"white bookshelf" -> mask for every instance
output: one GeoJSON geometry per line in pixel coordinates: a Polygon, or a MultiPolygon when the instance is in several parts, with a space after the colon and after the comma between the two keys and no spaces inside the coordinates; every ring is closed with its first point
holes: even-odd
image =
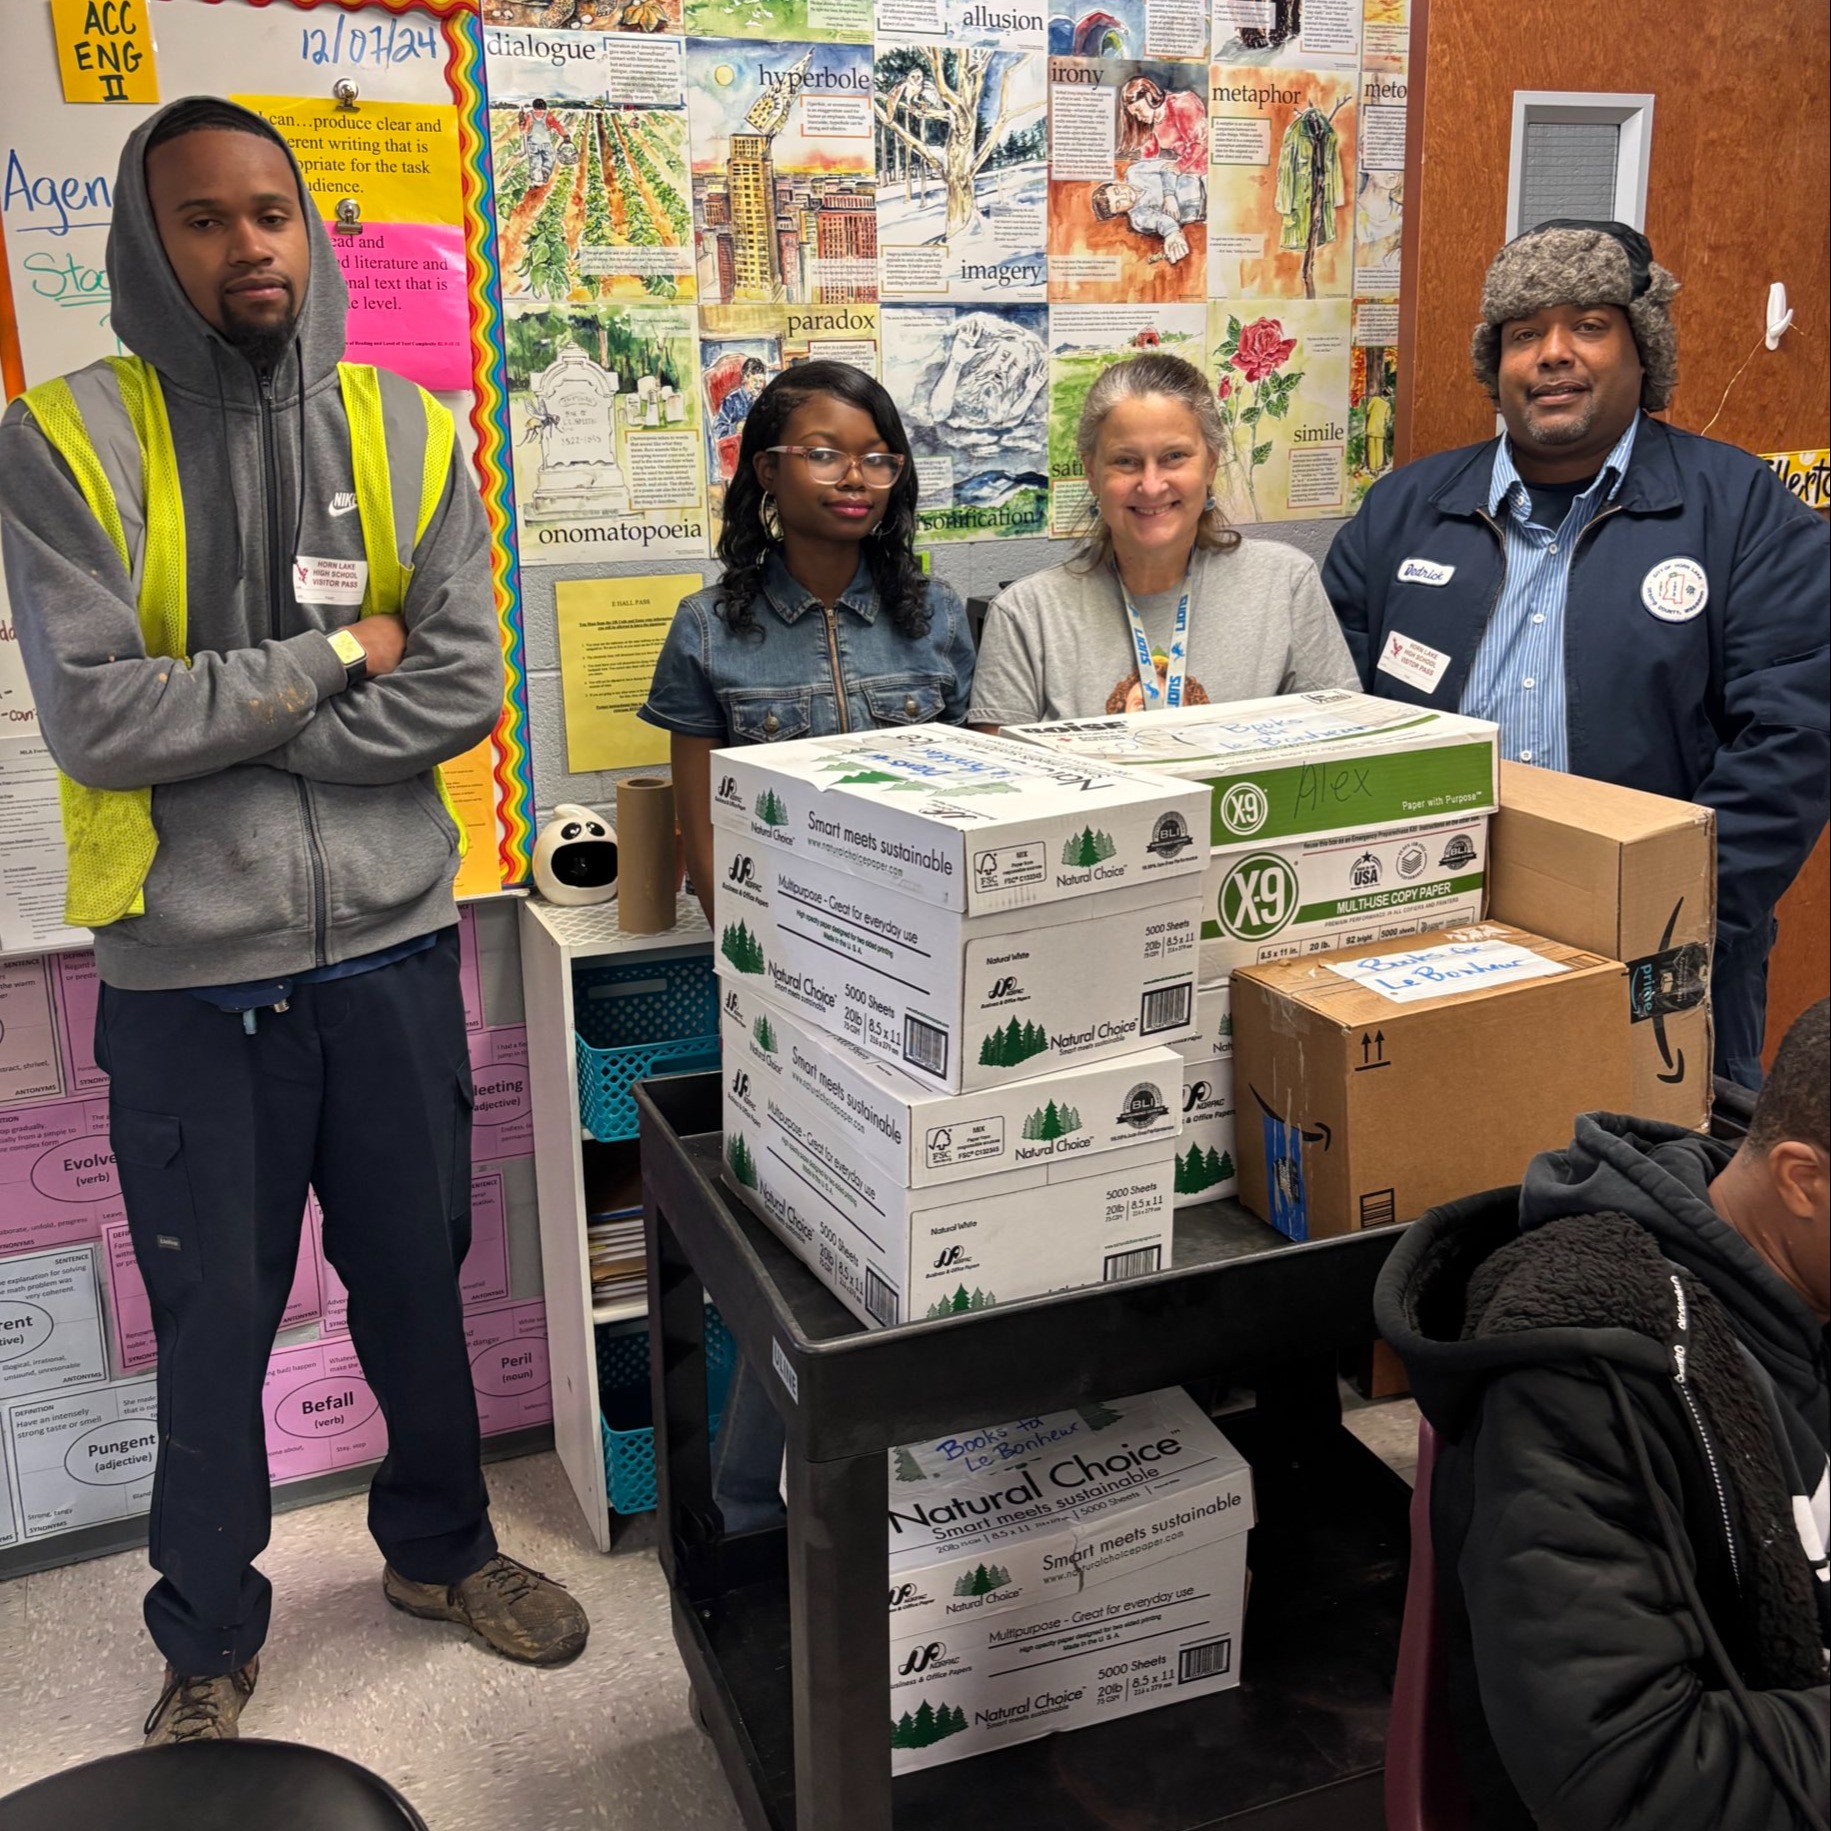
{"type": "Polygon", "coordinates": [[[610,1518],[604,1468],[593,1329],[598,1324],[641,1320],[647,1312],[644,1298],[593,1305],[589,1273],[581,1125],[574,1039],[574,966],[639,956],[658,960],[710,953],[713,938],[695,897],[680,897],[675,928],[657,935],[629,935],[620,931],[616,903],[563,909],[532,896],[521,904],[520,936],[530,1086],[534,1109],[534,1152],[557,1450],[599,1550],[610,1549],[610,1518]]]}

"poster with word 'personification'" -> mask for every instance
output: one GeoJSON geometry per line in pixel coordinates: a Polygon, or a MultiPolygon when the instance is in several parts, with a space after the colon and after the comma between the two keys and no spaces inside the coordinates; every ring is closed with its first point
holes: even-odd
{"type": "Polygon", "coordinates": [[[1204,298],[1208,269],[1208,137],[1205,65],[1054,58],[1050,60],[1049,298],[1055,303],[1167,303],[1204,298]]]}
{"type": "Polygon", "coordinates": [[[1047,144],[1046,64],[1042,53],[880,41],[875,64],[877,241],[884,301],[1043,301],[1046,297],[1047,144]]]}
{"type": "Polygon", "coordinates": [[[506,305],[505,337],[515,493],[523,564],[561,563],[592,558],[703,557],[706,551],[705,471],[701,449],[696,325],[690,305],[547,304],[525,299],[506,305]]]}
{"type": "Polygon", "coordinates": [[[1239,522],[1341,515],[1347,505],[1346,448],[1348,431],[1350,302],[1346,300],[1212,303],[1209,307],[1209,374],[1217,395],[1226,438],[1213,489],[1229,519],[1239,522]]]}
{"type": "Polygon", "coordinates": [[[1172,353],[1204,369],[1207,308],[1199,303],[1150,306],[1052,306],[1049,313],[1049,408],[1047,449],[1050,486],[1050,530],[1056,536],[1085,534],[1090,526],[1092,500],[1077,443],[1078,426],[1088,390],[1103,370],[1134,355],[1151,352],[1172,353]]]}
{"type": "Polygon", "coordinates": [[[1043,535],[1047,530],[1048,308],[1011,304],[931,307],[883,306],[884,381],[902,416],[917,467],[919,537],[927,543],[1043,535]]]}
{"type": "Polygon", "coordinates": [[[1353,271],[1358,77],[1352,71],[1243,70],[1215,65],[1209,74],[1209,114],[1212,139],[1208,292],[1210,298],[1309,298],[1349,296],[1353,271]]]}
{"type": "Polygon", "coordinates": [[[877,377],[880,366],[880,312],[876,304],[811,305],[744,303],[700,306],[702,412],[709,479],[709,508],[714,541],[722,524],[725,495],[737,465],[744,425],[759,394],[779,373],[800,363],[819,360],[844,362],[877,377]]]}
{"type": "Polygon", "coordinates": [[[691,128],[693,212],[698,239],[699,295],[703,302],[843,304],[876,300],[878,280],[872,55],[867,45],[688,39],[686,80],[691,128]]]}

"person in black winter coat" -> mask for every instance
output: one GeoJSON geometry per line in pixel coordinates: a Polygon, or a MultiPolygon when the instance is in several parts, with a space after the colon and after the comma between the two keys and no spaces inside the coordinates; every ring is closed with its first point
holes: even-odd
{"type": "Polygon", "coordinates": [[[1740,1149],[1658,1122],[1593,1113],[1580,1119],[1570,1149],[1534,1159],[1521,1186],[1441,1208],[1414,1224],[1387,1262],[1375,1296],[1378,1328],[1404,1360],[1418,1404],[1441,1438],[1430,1512],[1457,1737],[1483,1831],[1787,1831],[1826,1824],[1831,1758],[1826,1545],[1831,1494],[1825,1321],[1831,1309],[1831,1129],[1827,1101],[1827,1003],[1820,1000],[1788,1032],[1740,1149]]]}

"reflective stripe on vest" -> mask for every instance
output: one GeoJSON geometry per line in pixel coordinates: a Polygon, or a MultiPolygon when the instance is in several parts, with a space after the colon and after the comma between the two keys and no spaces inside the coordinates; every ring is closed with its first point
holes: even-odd
{"type": "MultiPolygon", "coordinates": [[[[116,356],[31,389],[23,396],[41,432],[69,467],[86,502],[112,543],[133,586],[146,656],[189,661],[184,510],[171,431],[156,370],[133,356],[116,356]]],[[[350,436],[352,467],[370,576],[360,614],[398,614],[404,606],[414,551],[441,499],[452,456],[454,429],[450,413],[434,398],[398,377],[383,375],[367,365],[338,365],[350,436]],[[413,535],[401,552],[395,512],[396,485],[410,481],[418,493],[413,535]],[[415,476],[391,477],[391,457],[405,464],[411,451],[415,476]],[[419,397],[421,413],[412,414],[405,391],[419,397]]],[[[59,775],[60,804],[68,858],[65,919],[92,928],[145,912],[144,887],[158,846],[150,788],[101,791],[59,775]]],[[[459,853],[466,849],[466,833],[441,772],[436,772],[440,798],[457,829],[459,853]]]]}

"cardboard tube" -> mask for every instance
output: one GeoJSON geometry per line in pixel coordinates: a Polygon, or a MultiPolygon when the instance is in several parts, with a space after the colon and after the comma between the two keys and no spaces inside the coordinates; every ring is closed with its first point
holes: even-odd
{"type": "Polygon", "coordinates": [[[653,934],[673,929],[677,918],[675,883],[676,836],[674,791],[670,778],[645,776],[624,779],[617,785],[616,818],[619,847],[618,918],[622,933],[653,934]]]}

